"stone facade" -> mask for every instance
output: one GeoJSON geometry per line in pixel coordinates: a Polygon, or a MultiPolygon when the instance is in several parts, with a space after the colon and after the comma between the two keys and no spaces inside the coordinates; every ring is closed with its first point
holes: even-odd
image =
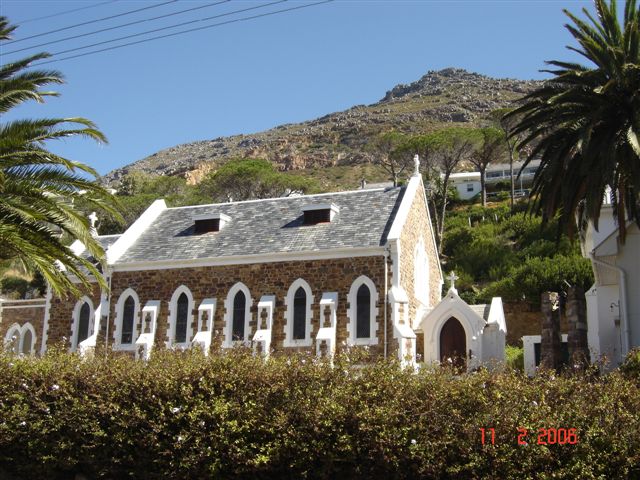
{"type": "MultiPolygon", "coordinates": [[[[72,325],[73,312],[79,299],[65,298],[54,296],[51,299],[51,304],[49,310],[49,318],[47,323],[46,340],[48,348],[53,345],[59,344],[68,349],[71,345],[71,340],[73,336],[72,325]]],[[[90,291],[82,291],[83,295],[87,297],[91,300],[94,310],[100,303],[101,292],[100,288],[96,282],[92,287],[90,291]]]]}
{"type": "Polygon", "coordinates": [[[32,325],[35,331],[35,351],[39,352],[42,345],[42,337],[43,325],[46,303],[43,298],[38,300],[20,300],[0,301],[0,341],[4,342],[6,334],[11,327],[16,324],[21,327],[28,323],[32,325]]]}
{"type": "Polygon", "coordinates": [[[422,191],[418,191],[415,195],[400,238],[400,283],[409,298],[409,318],[420,322],[418,309],[421,302],[416,298],[415,289],[415,253],[417,245],[422,242],[428,263],[429,275],[428,273],[429,283],[428,290],[429,305],[424,305],[425,308],[433,307],[440,301],[442,285],[438,254],[431,231],[431,225],[428,208],[422,191]]]}
{"type": "MultiPolygon", "coordinates": [[[[381,354],[384,344],[384,255],[350,258],[185,268],[133,271],[117,271],[112,274],[108,333],[109,344],[113,346],[116,317],[116,304],[121,294],[128,288],[134,289],[139,298],[141,307],[151,300],[160,300],[160,304],[154,344],[154,348],[165,347],[169,322],[169,302],[175,290],[183,285],[189,289],[194,299],[192,331],[197,331],[197,309],[204,298],[217,298],[217,305],[214,317],[212,349],[222,345],[225,326],[225,303],[229,290],[239,281],[248,287],[251,297],[250,339],[255,334],[257,318],[257,303],[263,295],[274,295],[276,299],[274,314],[271,345],[274,352],[303,350],[315,353],[315,343],[310,347],[284,347],[285,315],[285,299],[289,288],[295,280],[302,278],[310,285],[313,294],[311,338],[315,336],[319,328],[320,310],[319,302],[324,292],[338,292],[336,340],[338,349],[343,348],[347,339],[347,312],[349,305],[347,297],[352,284],[359,276],[364,275],[371,279],[377,289],[378,301],[376,305],[378,311],[377,322],[379,327],[377,332],[378,344],[369,347],[374,355],[381,354]]],[[[64,336],[71,339],[70,328],[74,303],[57,299],[52,302],[49,341],[59,341],[64,336]]],[[[389,352],[395,351],[391,328],[388,327],[389,352]]],[[[106,324],[103,320],[99,338],[103,343],[106,335],[106,324]]],[[[92,302],[100,299],[97,289],[92,295],[92,302]]]]}

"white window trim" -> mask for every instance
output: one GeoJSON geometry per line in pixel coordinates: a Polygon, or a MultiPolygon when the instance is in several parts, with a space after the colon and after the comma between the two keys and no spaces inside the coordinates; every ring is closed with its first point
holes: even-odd
{"type": "Polygon", "coordinates": [[[253,299],[250,294],[248,287],[241,282],[234,284],[229,291],[224,303],[225,309],[224,320],[225,324],[224,329],[224,337],[223,348],[230,348],[237,345],[248,344],[250,337],[250,332],[251,308],[253,304],[253,299]],[[232,341],[233,307],[235,296],[241,290],[245,295],[245,315],[244,338],[242,341],[232,341]]]}
{"type": "Polygon", "coordinates": [[[378,310],[377,306],[378,298],[378,293],[374,283],[369,277],[362,275],[353,282],[347,298],[349,306],[347,312],[348,321],[347,325],[348,333],[348,337],[347,341],[349,346],[362,345],[374,345],[378,344],[378,336],[377,338],[378,324],[377,320],[378,314],[378,310]],[[357,311],[357,291],[363,283],[370,289],[370,310],[371,314],[370,323],[370,338],[357,338],[357,311]]]}
{"type": "Polygon", "coordinates": [[[29,330],[31,334],[32,342],[30,350],[29,355],[33,355],[35,352],[35,346],[37,342],[36,332],[34,328],[29,321],[21,326],[19,324],[15,323],[9,328],[5,336],[5,348],[10,344],[13,336],[17,336],[18,344],[18,349],[17,354],[21,355],[23,350],[25,334],[26,331],[29,330]]]}
{"type": "Polygon", "coordinates": [[[167,340],[165,344],[167,348],[175,347],[185,349],[190,347],[193,334],[193,330],[192,326],[193,320],[193,311],[195,307],[193,296],[189,288],[184,285],[180,285],[174,292],[169,303],[169,323],[167,333],[167,340]],[[176,343],[174,340],[177,320],[177,303],[178,299],[182,293],[186,294],[188,301],[187,326],[186,337],[185,342],[176,343]]]}
{"type": "Polygon", "coordinates": [[[116,315],[115,326],[113,335],[114,341],[113,350],[131,351],[135,351],[138,330],[138,326],[140,318],[140,301],[136,292],[131,288],[127,288],[119,297],[116,306],[116,315]],[[132,296],[134,300],[134,317],[132,333],[132,344],[121,344],[121,336],[123,315],[124,303],[129,296],[132,296]]]}
{"type": "Polygon", "coordinates": [[[414,295],[416,299],[426,307],[430,307],[430,279],[429,260],[426,253],[425,244],[423,239],[421,236],[414,249],[414,295]],[[423,274],[419,274],[421,267],[423,270],[423,274]]]}
{"type": "Polygon", "coordinates": [[[90,309],[88,333],[87,339],[92,335],[93,323],[95,312],[93,302],[87,296],[83,296],[75,305],[72,315],[72,323],[71,330],[72,334],[70,352],[75,352],[78,347],[78,337],[80,321],[80,311],[85,302],[88,304],[90,309]]]}
{"type": "Polygon", "coordinates": [[[313,314],[312,307],[314,300],[313,294],[310,286],[304,279],[299,278],[291,284],[285,299],[285,305],[286,309],[285,314],[284,338],[283,347],[296,347],[311,346],[313,340],[311,336],[311,330],[313,314]],[[293,335],[294,297],[296,292],[301,286],[304,290],[306,295],[305,324],[305,338],[294,340],[293,335]]]}

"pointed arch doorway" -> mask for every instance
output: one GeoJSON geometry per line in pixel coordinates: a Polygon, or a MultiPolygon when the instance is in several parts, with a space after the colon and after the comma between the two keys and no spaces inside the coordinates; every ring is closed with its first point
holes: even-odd
{"type": "Polygon", "coordinates": [[[456,368],[466,369],[466,353],[467,349],[466,342],[466,335],[463,325],[454,317],[450,317],[443,326],[440,332],[439,344],[440,346],[440,360],[441,364],[445,364],[449,363],[448,359],[450,359],[456,368]]]}

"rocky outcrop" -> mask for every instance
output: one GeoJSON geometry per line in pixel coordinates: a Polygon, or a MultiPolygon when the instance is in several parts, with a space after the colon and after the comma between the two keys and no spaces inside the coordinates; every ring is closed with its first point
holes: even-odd
{"type": "Polygon", "coordinates": [[[430,71],[419,80],[407,85],[399,85],[388,91],[382,100],[371,105],[357,105],[345,111],[333,113],[304,123],[282,125],[266,131],[253,134],[222,137],[180,145],[160,151],[128,166],[112,171],[103,178],[111,185],[132,170],[163,175],[183,175],[191,183],[197,183],[203,175],[232,158],[241,157],[267,158],[281,170],[293,170],[365,163],[373,160],[367,146],[378,133],[392,129],[411,134],[428,132],[449,124],[468,126],[478,125],[492,110],[510,105],[534,88],[540,82],[509,79],[496,79],[454,68],[438,71],[430,71]]]}

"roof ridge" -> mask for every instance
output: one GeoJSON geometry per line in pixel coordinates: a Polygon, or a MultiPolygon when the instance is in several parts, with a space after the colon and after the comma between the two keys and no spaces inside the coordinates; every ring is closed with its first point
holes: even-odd
{"type": "Polygon", "coordinates": [[[391,190],[395,188],[404,188],[402,187],[390,187],[385,188],[365,189],[352,190],[337,192],[329,192],[317,194],[285,197],[275,197],[263,199],[258,199],[230,202],[223,202],[207,204],[172,207],[167,208],[166,210],[173,210],[194,208],[227,205],[231,205],[255,203],[268,201],[285,200],[289,200],[303,198],[309,198],[333,195],[353,194],[360,193],[367,193],[391,190]]]}

